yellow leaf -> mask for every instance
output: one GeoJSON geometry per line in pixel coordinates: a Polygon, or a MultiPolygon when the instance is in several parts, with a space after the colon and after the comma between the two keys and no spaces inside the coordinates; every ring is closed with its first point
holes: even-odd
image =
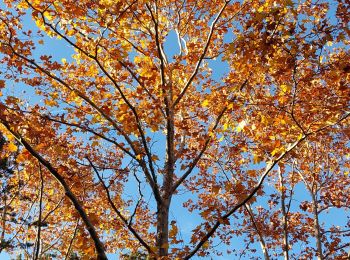
{"type": "Polygon", "coordinates": [[[38,18],[38,19],[35,20],[35,22],[38,28],[44,31],[45,30],[45,26],[42,20],[38,18]]]}
{"type": "Polygon", "coordinates": [[[272,157],[273,156],[279,152],[280,150],[280,148],[278,147],[274,149],[271,153],[272,157]]]}
{"type": "Polygon", "coordinates": [[[264,6],[260,6],[257,11],[260,13],[264,11],[264,6]]]}
{"type": "Polygon", "coordinates": [[[59,95],[58,92],[53,92],[51,94],[50,92],[50,96],[54,99],[57,99],[59,95]]]}
{"type": "Polygon", "coordinates": [[[303,133],[300,133],[298,137],[298,140],[302,139],[304,137],[303,133]]]}
{"type": "Polygon", "coordinates": [[[50,106],[56,106],[57,104],[58,103],[54,100],[44,100],[45,105],[50,106]]]}
{"type": "Polygon", "coordinates": [[[7,146],[8,150],[11,152],[16,152],[17,150],[17,146],[15,144],[11,143],[10,142],[7,146]]]}
{"type": "Polygon", "coordinates": [[[228,123],[226,123],[223,125],[223,129],[224,131],[228,129],[228,123]]]}
{"type": "Polygon", "coordinates": [[[283,119],[280,119],[279,123],[280,121],[280,123],[285,125],[286,124],[288,123],[283,119]]]}
{"type": "Polygon", "coordinates": [[[140,76],[147,78],[151,78],[153,76],[153,72],[150,70],[142,69],[144,70],[141,70],[139,74],[140,74],[140,76]]]}
{"type": "Polygon", "coordinates": [[[100,122],[102,120],[101,115],[97,114],[98,115],[93,116],[92,120],[91,118],[91,123],[94,123],[92,124],[100,122]]]}
{"type": "Polygon", "coordinates": [[[208,100],[204,100],[202,103],[202,107],[207,107],[209,105],[209,101],[208,100]]]}
{"type": "Polygon", "coordinates": [[[44,16],[47,20],[52,21],[53,19],[53,17],[50,12],[44,12],[44,16]]]}
{"type": "Polygon", "coordinates": [[[141,62],[142,60],[143,59],[139,56],[135,56],[137,57],[134,57],[134,61],[136,64],[141,62]]]}
{"type": "Polygon", "coordinates": [[[291,87],[292,86],[283,84],[280,86],[282,91],[285,92],[290,92],[291,91],[291,87]]]}
{"type": "Polygon", "coordinates": [[[265,125],[269,124],[268,123],[268,122],[267,118],[263,115],[261,115],[261,123],[265,125]]]}
{"type": "Polygon", "coordinates": [[[137,156],[136,154],[136,159],[139,160],[141,160],[142,156],[143,155],[139,154],[137,156]]]}
{"type": "Polygon", "coordinates": [[[69,101],[73,101],[78,105],[80,106],[82,104],[82,100],[77,94],[75,91],[71,91],[69,95],[69,101]]]}
{"type": "Polygon", "coordinates": [[[17,8],[22,9],[28,9],[29,7],[28,3],[25,1],[20,2],[17,6],[17,8]]]}
{"type": "Polygon", "coordinates": [[[277,145],[273,151],[271,153],[272,156],[277,155],[278,155],[282,154],[285,150],[283,146],[277,145]]]}

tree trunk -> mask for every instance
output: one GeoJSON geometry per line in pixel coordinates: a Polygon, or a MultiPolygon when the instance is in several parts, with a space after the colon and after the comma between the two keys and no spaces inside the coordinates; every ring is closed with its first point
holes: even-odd
{"type": "Polygon", "coordinates": [[[322,245],[320,228],[318,216],[318,206],[317,199],[314,194],[311,194],[312,199],[312,203],[314,222],[314,229],[316,241],[317,259],[319,260],[323,260],[324,258],[322,249],[322,245]]]}
{"type": "Polygon", "coordinates": [[[163,256],[167,256],[168,254],[168,249],[169,245],[168,244],[169,224],[169,210],[171,198],[167,199],[164,199],[162,204],[158,205],[157,210],[158,208],[157,217],[157,236],[156,245],[158,249],[158,253],[160,257],[163,256]]]}
{"type": "Polygon", "coordinates": [[[41,165],[39,162],[40,183],[40,187],[39,204],[39,214],[37,224],[38,222],[37,229],[37,240],[34,249],[34,259],[37,260],[41,258],[39,255],[41,250],[41,236],[42,218],[43,199],[44,186],[44,182],[43,175],[41,167],[41,165]]]}
{"type": "Polygon", "coordinates": [[[6,195],[4,195],[3,200],[4,203],[2,215],[2,230],[0,240],[0,254],[6,247],[5,239],[6,221],[7,209],[8,207],[6,199],[6,195]]]}
{"type": "MultiPolygon", "coordinates": [[[[156,244],[158,251],[159,257],[166,256],[168,255],[168,251],[169,243],[168,245],[169,229],[169,211],[172,195],[172,189],[174,180],[175,158],[175,138],[174,115],[174,111],[172,107],[172,88],[170,83],[169,88],[167,95],[164,100],[166,105],[167,124],[166,127],[167,132],[166,139],[166,152],[167,158],[166,158],[164,179],[162,187],[163,194],[162,197],[162,201],[157,203],[157,237],[156,244]]],[[[163,78],[161,82],[166,82],[163,78]]]]}
{"type": "Polygon", "coordinates": [[[280,183],[281,195],[281,208],[282,212],[283,230],[283,250],[284,258],[285,260],[289,260],[289,250],[288,231],[288,218],[286,210],[285,199],[285,189],[283,176],[280,167],[278,170],[280,183]]]}

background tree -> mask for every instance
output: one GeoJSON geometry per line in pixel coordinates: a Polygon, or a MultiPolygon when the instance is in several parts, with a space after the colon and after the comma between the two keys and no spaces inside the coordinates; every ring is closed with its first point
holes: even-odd
{"type": "MultiPolygon", "coordinates": [[[[130,255],[145,254],[156,257],[188,259],[192,257],[224,253],[215,243],[223,243],[232,251],[231,241],[245,230],[255,230],[254,234],[244,231],[247,242],[244,247],[249,250],[249,240],[258,234],[267,258],[270,244],[281,245],[282,239],[267,231],[260,212],[254,210],[262,199],[270,196],[265,180],[276,184],[280,191],[279,195],[282,210],[270,218],[273,226],[281,228],[280,219],[289,216],[283,209],[284,188],[293,189],[297,182],[303,181],[306,187],[317,185],[311,174],[327,178],[322,164],[314,165],[310,162],[305,170],[303,158],[319,158],[309,148],[319,139],[328,140],[321,144],[323,156],[348,146],[350,108],[349,67],[349,6],[346,1],[291,1],[287,0],[249,1],[175,1],[169,0],[99,1],[5,0],[0,11],[0,48],[3,67],[1,72],[0,129],[11,142],[4,151],[18,150],[16,174],[25,185],[22,193],[28,200],[18,202],[18,213],[32,215],[31,224],[6,231],[18,234],[18,240],[33,244],[25,253],[35,258],[52,251],[60,258],[68,258],[73,252],[82,257],[97,255],[98,259],[106,259],[106,252],[121,252],[130,255]],[[187,208],[195,225],[190,235],[183,236],[185,210],[179,212],[179,204],[187,208]],[[296,179],[287,162],[291,162],[305,179],[296,179]],[[273,175],[277,164],[282,170],[281,175],[273,175]]],[[[304,224],[291,217],[284,224],[291,234],[304,224]]],[[[346,165],[335,159],[339,172],[345,171],[346,165]]],[[[330,194],[336,192],[325,185],[330,194]]],[[[310,196],[318,196],[311,188],[310,196]]],[[[344,188],[345,180],[336,190],[344,188]]],[[[334,195],[322,195],[324,200],[334,195]]]]}
{"type": "Polygon", "coordinates": [[[15,195],[16,193],[12,191],[14,188],[9,181],[14,172],[13,169],[14,166],[11,154],[5,153],[4,148],[7,144],[5,139],[0,132],[0,150],[1,154],[0,167],[1,194],[1,227],[0,250],[1,253],[5,249],[11,248],[12,244],[5,236],[6,230],[9,226],[8,221],[13,221],[16,214],[11,206],[11,195],[15,195]]]}
{"type": "MultiPolygon", "coordinates": [[[[349,165],[347,157],[350,149],[339,144],[347,138],[339,138],[336,146],[327,138],[321,138],[302,147],[295,156],[280,167],[271,176],[270,183],[275,184],[276,190],[270,190],[265,195],[268,199],[268,203],[255,203],[256,209],[250,207],[248,216],[246,216],[247,222],[251,221],[250,225],[243,224],[241,232],[248,232],[247,239],[260,241],[262,249],[266,251],[264,258],[284,256],[284,259],[306,259],[310,258],[325,259],[330,258],[347,259],[349,243],[347,239],[349,235],[347,211],[348,205],[349,179],[347,175],[349,165]],[[336,224],[332,221],[328,221],[336,211],[340,217],[342,224],[336,224]],[[299,194],[306,187],[307,193],[299,194]],[[328,152],[331,145],[333,147],[331,153],[328,152]],[[300,252],[297,248],[304,248],[300,252]]],[[[249,249],[255,248],[251,244],[249,249]]]]}

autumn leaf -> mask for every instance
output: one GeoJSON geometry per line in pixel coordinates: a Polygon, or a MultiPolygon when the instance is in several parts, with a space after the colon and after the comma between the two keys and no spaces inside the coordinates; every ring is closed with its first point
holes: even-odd
{"type": "Polygon", "coordinates": [[[203,108],[204,107],[208,107],[209,103],[209,102],[210,101],[205,99],[202,103],[203,108]]]}
{"type": "Polygon", "coordinates": [[[291,91],[291,86],[283,84],[280,86],[282,91],[286,93],[287,93],[291,91]]]}
{"type": "Polygon", "coordinates": [[[7,146],[8,151],[11,152],[16,152],[18,148],[17,147],[15,144],[11,143],[10,142],[7,146]]]}

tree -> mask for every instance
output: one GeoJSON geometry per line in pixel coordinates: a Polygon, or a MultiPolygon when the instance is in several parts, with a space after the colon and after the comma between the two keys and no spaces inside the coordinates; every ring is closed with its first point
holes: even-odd
{"type": "Polygon", "coordinates": [[[284,255],[284,259],[308,259],[312,258],[323,259],[332,258],[347,259],[349,243],[345,237],[349,235],[349,222],[345,217],[343,226],[334,224],[331,220],[324,223],[324,220],[331,217],[328,212],[335,209],[340,210],[343,214],[344,210],[348,210],[349,203],[347,194],[350,189],[348,176],[344,168],[348,160],[346,156],[349,152],[349,148],[339,144],[335,145],[328,138],[310,142],[301,148],[294,157],[287,160],[283,166],[278,168],[274,176],[275,180],[269,181],[275,184],[276,192],[271,192],[265,196],[270,200],[264,205],[258,204],[254,213],[252,208],[247,208],[249,214],[247,216],[252,223],[248,225],[240,225],[244,227],[244,231],[249,232],[248,239],[258,239],[265,254],[265,260],[270,256],[280,257],[284,255]],[[301,196],[297,196],[303,184],[308,191],[301,196]],[[290,249],[294,247],[305,248],[300,252],[290,249]],[[329,152],[332,145],[332,153],[329,152]],[[321,216],[326,213],[326,217],[321,216]]]}
{"type": "Polygon", "coordinates": [[[0,249],[0,253],[6,250],[12,249],[14,247],[13,243],[13,239],[9,239],[5,234],[10,233],[11,227],[11,223],[16,223],[16,213],[12,205],[13,202],[18,196],[17,188],[18,190],[20,185],[17,186],[13,184],[11,180],[13,176],[16,163],[15,162],[14,148],[17,147],[12,144],[7,142],[0,131],[0,169],[1,197],[1,201],[0,205],[1,215],[0,219],[1,223],[0,249]]]}
{"type": "MultiPolygon", "coordinates": [[[[280,248],[287,259],[294,241],[288,242],[288,231],[292,233],[303,223],[285,211],[286,191],[303,181],[308,188],[313,175],[328,178],[318,165],[303,168],[303,157],[316,156],[310,147],[320,139],[327,140],[327,144],[319,143],[323,156],[348,146],[350,113],[349,8],[347,1],[300,1],[282,0],[254,1],[170,0],[98,1],[6,0],[1,7],[0,15],[2,71],[0,113],[1,130],[10,141],[6,151],[17,151],[18,176],[26,184],[22,191],[28,200],[18,200],[19,214],[32,216],[26,227],[18,226],[9,232],[16,233],[21,245],[26,244],[25,254],[37,259],[51,251],[64,259],[72,255],[84,257],[95,255],[100,259],[106,259],[106,252],[120,252],[124,255],[147,255],[151,258],[188,258],[224,252],[216,249],[214,242],[224,243],[231,252],[235,249],[230,243],[232,238],[243,235],[247,251],[257,235],[263,248],[265,258],[269,257],[269,248],[280,248]],[[271,197],[280,198],[281,210],[271,218],[273,226],[284,229],[284,244],[267,230],[261,214],[254,211],[261,199],[271,197]],[[170,214],[174,202],[183,204],[197,224],[190,236],[183,237],[182,212],[174,216],[170,214]],[[265,182],[271,182],[280,187],[276,196],[268,193],[265,182]],[[290,162],[304,178],[296,178],[290,162]],[[284,171],[279,173],[273,170],[278,166],[284,171]],[[235,219],[242,220],[237,227],[235,219]]],[[[326,192],[319,199],[327,201],[336,193],[348,190],[347,181],[339,182],[337,188],[325,186],[326,192]]],[[[334,160],[339,172],[346,172],[349,164],[334,160]]],[[[315,190],[308,190],[312,197],[315,190]]]]}

